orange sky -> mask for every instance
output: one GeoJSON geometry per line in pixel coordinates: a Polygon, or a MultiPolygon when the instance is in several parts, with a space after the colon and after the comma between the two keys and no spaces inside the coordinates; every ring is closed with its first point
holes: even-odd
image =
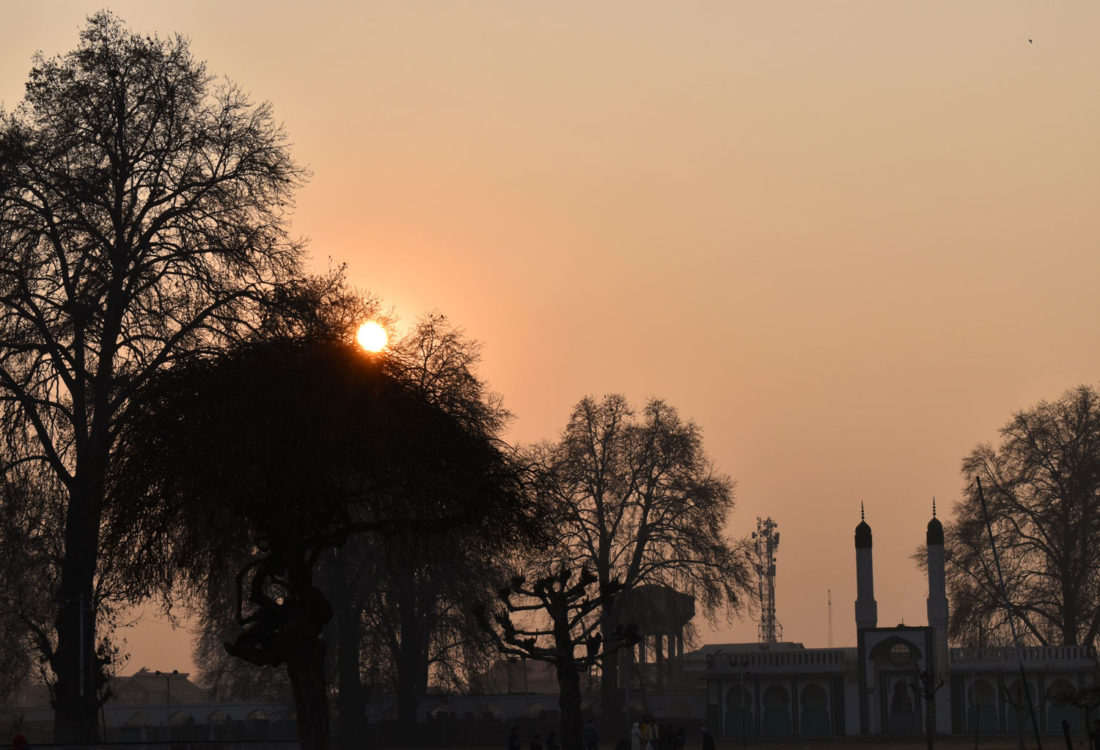
{"type": "MultiPolygon", "coordinates": [[[[960,491],[959,460],[979,441],[992,440],[1012,412],[1098,379],[1100,302],[1100,4],[1093,2],[644,2],[98,2],[7,3],[0,26],[0,102],[17,104],[33,51],[71,50],[86,15],[107,4],[139,31],[186,34],[209,69],[273,104],[313,180],[300,194],[295,230],[308,237],[316,268],[345,261],[354,284],[381,295],[406,321],[438,308],[485,344],[483,374],[516,415],[511,437],[522,442],[554,437],[581,395],[620,391],[636,401],[661,396],[702,425],[709,454],[739,485],[730,534],[746,535],[765,514],[779,523],[777,611],[786,639],[827,646],[826,589],[832,589],[834,645],[854,644],[854,529],[862,500],[875,535],[876,591],[881,625],[925,623],[926,585],[911,561],[936,496],[945,517],[960,491]]],[[[129,635],[134,667],[190,669],[186,639],[155,622],[129,635]]],[[[754,640],[757,625],[747,621],[707,634],[707,640],[754,640]]]]}

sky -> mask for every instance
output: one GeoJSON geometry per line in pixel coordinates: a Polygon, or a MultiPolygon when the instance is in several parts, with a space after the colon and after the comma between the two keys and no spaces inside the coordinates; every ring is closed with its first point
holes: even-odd
{"type": "MultiPolygon", "coordinates": [[[[556,438],[580,397],[618,392],[637,405],[661,397],[702,428],[707,455],[737,483],[729,536],[746,536],[762,516],[778,523],[777,614],[785,638],[812,647],[855,645],[853,532],[863,503],[873,532],[879,625],[925,624],[927,584],[910,557],[922,545],[933,496],[946,523],[961,490],[960,461],[978,442],[993,441],[1013,413],[1098,380],[1100,300],[1100,4],[1093,2],[692,1],[563,2],[37,2],[9,0],[0,11],[0,103],[17,105],[35,50],[53,55],[73,48],[86,15],[108,6],[138,32],[185,35],[209,69],[271,105],[312,178],[299,193],[292,231],[308,239],[313,271],[344,263],[351,283],[384,299],[407,325],[429,311],[442,312],[484,345],[481,374],[515,415],[508,436],[519,443],[556,438]]],[[[126,635],[133,668],[191,670],[188,633],[147,612],[126,635]]],[[[706,642],[755,641],[756,621],[698,623],[706,642]]]]}

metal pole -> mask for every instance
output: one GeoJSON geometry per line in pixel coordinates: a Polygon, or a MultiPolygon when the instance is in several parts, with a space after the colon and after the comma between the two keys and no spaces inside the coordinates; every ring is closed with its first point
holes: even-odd
{"type": "Polygon", "coordinates": [[[629,694],[629,680],[628,663],[633,660],[633,651],[635,646],[631,645],[628,649],[620,652],[623,658],[619,659],[621,668],[620,672],[623,685],[623,714],[626,719],[626,736],[629,742],[631,734],[630,699],[629,694]]]}
{"type": "Polygon", "coordinates": [[[78,646],[79,666],[78,674],[79,690],[79,695],[82,699],[85,694],[85,684],[84,673],[85,669],[84,644],[84,616],[83,597],[81,592],[77,597],[78,610],[79,648],[78,646]]]}
{"type": "Polygon", "coordinates": [[[165,672],[158,670],[154,673],[165,676],[166,682],[165,717],[166,741],[171,743],[171,719],[170,702],[171,698],[170,694],[171,678],[179,674],[178,670],[174,669],[171,673],[165,672]]]}
{"type": "Polygon", "coordinates": [[[748,664],[747,659],[742,659],[740,663],[741,669],[739,674],[740,680],[740,689],[741,709],[740,722],[742,726],[742,746],[743,750],[747,750],[747,713],[745,704],[746,698],[744,687],[744,679],[748,664]]]}

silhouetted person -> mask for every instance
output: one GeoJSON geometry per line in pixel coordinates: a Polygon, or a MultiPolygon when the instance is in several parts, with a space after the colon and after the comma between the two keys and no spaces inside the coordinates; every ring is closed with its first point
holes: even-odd
{"type": "Polygon", "coordinates": [[[702,729],[702,744],[701,746],[702,750],[715,750],[715,742],[713,737],[705,725],[702,729]]]}
{"type": "Polygon", "coordinates": [[[535,733],[532,737],[529,746],[529,750],[544,750],[538,733],[535,733]]]}
{"type": "Polygon", "coordinates": [[[512,727],[512,728],[507,741],[507,750],[522,750],[521,746],[521,742],[519,734],[519,727],[512,727]]]}
{"type": "Polygon", "coordinates": [[[551,730],[548,734],[545,747],[545,750],[561,750],[557,740],[556,733],[551,730]]]}
{"type": "Polygon", "coordinates": [[[658,725],[652,718],[647,716],[641,729],[643,746],[643,750],[658,750],[660,733],[658,725]]]}
{"type": "Polygon", "coordinates": [[[584,726],[582,732],[582,739],[585,750],[598,750],[599,736],[598,729],[590,718],[584,726]]]}

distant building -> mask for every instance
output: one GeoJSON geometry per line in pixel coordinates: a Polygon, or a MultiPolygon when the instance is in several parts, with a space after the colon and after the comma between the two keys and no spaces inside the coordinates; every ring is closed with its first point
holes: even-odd
{"type": "MultiPolygon", "coordinates": [[[[943,527],[934,514],[926,529],[928,567],[927,625],[880,627],[874,595],[871,527],[862,518],[855,530],[857,597],[854,608],[858,645],[845,648],[807,648],[799,643],[710,644],[684,654],[682,631],[695,612],[692,598],[663,587],[644,587],[623,597],[622,620],[638,624],[644,640],[626,654],[619,682],[631,712],[673,720],[688,719],[706,724],[714,734],[731,738],[880,736],[901,737],[923,734],[929,720],[938,734],[1010,734],[1024,732],[1060,733],[1062,720],[1080,737],[1088,724],[1082,710],[1069,703],[1066,696],[1098,682],[1098,661],[1092,647],[949,648],[947,639],[948,607],[945,584],[943,527]]],[[[553,707],[554,675],[540,665],[537,679],[528,671],[526,692],[517,696],[516,662],[506,671],[509,688],[499,687],[495,695],[431,697],[423,701],[424,714],[518,716],[553,707]]],[[[586,694],[585,706],[598,712],[598,689],[586,694]]]]}
{"type": "Polygon", "coordinates": [[[1085,728],[1084,712],[1067,701],[1067,695],[1097,683],[1098,662],[1092,647],[949,648],[947,638],[948,608],[945,583],[943,526],[933,515],[926,532],[929,583],[928,626],[878,627],[873,588],[871,527],[862,519],[855,532],[857,595],[855,606],[858,646],[851,648],[806,649],[800,644],[776,644],[765,650],[758,644],[708,645],[701,650],[706,664],[706,723],[726,736],[815,737],[867,735],[905,736],[924,733],[928,721],[939,734],[1012,733],[1020,731],[1061,732],[1063,720],[1079,735],[1085,728]]]}
{"type": "MultiPolygon", "coordinates": [[[[111,678],[109,685],[110,696],[101,711],[105,739],[110,742],[143,742],[232,740],[289,739],[296,737],[292,705],[276,702],[215,702],[204,689],[191,681],[188,673],[150,671],[143,668],[131,675],[111,678]]],[[[18,731],[34,738],[34,745],[48,744],[53,734],[53,711],[44,690],[28,696],[22,705],[0,709],[0,722],[6,723],[12,733],[18,731]]]]}

